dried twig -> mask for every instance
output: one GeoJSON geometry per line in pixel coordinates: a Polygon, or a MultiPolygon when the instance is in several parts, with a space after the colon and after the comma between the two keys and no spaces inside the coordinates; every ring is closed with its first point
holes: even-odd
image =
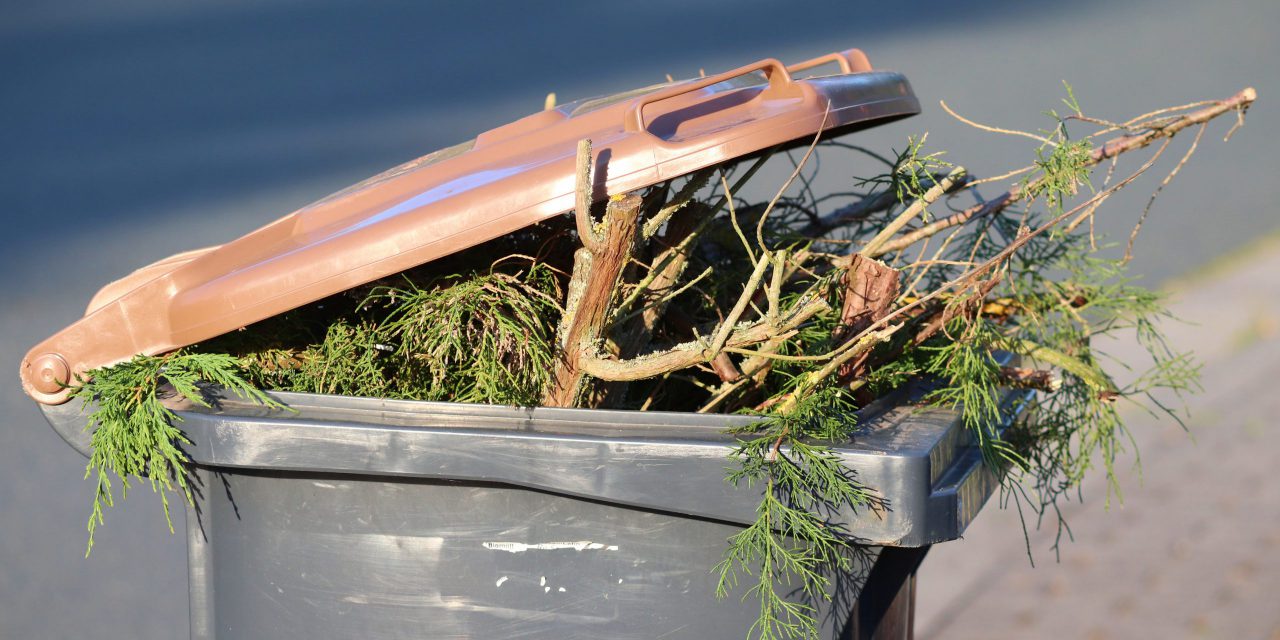
{"type": "Polygon", "coordinates": [[[708,168],[693,174],[685,185],[650,218],[643,225],[643,237],[647,239],[656,234],[659,229],[670,220],[673,215],[691,203],[697,192],[706,185],[713,174],[715,170],[708,168]]]}
{"type": "MultiPolygon", "coordinates": [[[[1256,98],[1256,92],[1251,86],[1227,99],[1178,117],[1170,123],[1136,134],[1121,136],[1108,141],[1092,150],[1088,164],[1093,165],[1123,153],[1141,149],[1162,138],[1169,138],[1189,126],[1205,123],[1218,116],[1233,110],[1243,112],[1256,98]]],[[[884,244],[874,256],[901,250],[946,229],[963,224],[977,217],[984,217],[1002,211],[1012,204],[1021,200],[1029,193],[1035,193],[1035,182],[1023,187],[1016,187],[990,200],[982,202],[954,215],[936,221],[884,244]]]]}
{"type": "MultiPolygon", "coordinates": [[[[838,208],[810,223],[799,231],[799,235],[806,237],[820,236],[836,229],[864,219],[874,214],[885,211],[902,203],[898,189],[886,188],[838,208]]],[[[970,182],[970,176],[966,174],[952,181],[946,193],[953,193],[974,183],[970,182]]],[[[927,177],[935,185],[943,180],[948,174],[937,173],[927,177]]]]}
{"type": "Polygon", "coordinates": [[[1200,124],[1200,126],[1192,143],[1178,163],[1162,181],[1149,198],[1148,202],[1130,234],[1122,262],[1127,264],[1132,258],[1132,252],[1139,233],[1155,201],[1162,191],[1175,177],[1195,152],[1208,123],[1200,124]]]}
{"type": "Polygon", "coordinates": [[[876,257],[887,253],[880,249],[908,223],[923,214],[929,206],[951,190],[952,186],[961,180],[966,173],[964,167],[956,167],[946,176],[930,188],[919,198],[887,225],[871,240],[863,247],[860,253],[870,257],[876,257]]]}
{"type": "MultiPolygon", "coordinates": [[[[694,340],[676,346],[664,351],[640,356],[627,360],[613,359],[597,354],[579,361],[583,370],[592,376],[606,380],[631,381],[655,377],[662,374],[708,362],[718,355],[705,340],[694,340]]],[[[817,314],[830,309],[828,302],[815,292],[803,296],[776,324],[760,320],[741,324],[730,332],[725,342],[724,347],[745,347],[761,343],[792,330],[817,314]]]]}
{"type": "Polygon", "coordinates": [[[1047,145],[1056,146],[1054,142],[1042,136],[1036,135],[1025,131],[1008,129],[979,124],[960,115],[950,108],[945,101],[940,101],[940,106],[950,115],[960,121],[968,125],[981,130],[990,132],[1024,137],[1032,139],[1047,145]]]}

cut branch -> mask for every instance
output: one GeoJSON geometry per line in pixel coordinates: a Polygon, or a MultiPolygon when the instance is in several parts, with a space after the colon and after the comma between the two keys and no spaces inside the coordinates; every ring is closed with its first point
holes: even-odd
{"type": "MultiPolygon", "coordinates": [[[[1091,166],[1124,153],[1143,148],[1162,138],[1170,138],[1185,128],[1198,124],[1202,124],[1216,117],[1232,111],[1244,112],[1256,99],[1256,90],[1249,87],[1226,99],[1152,127],[1141,133],[1116,137],[1094,148],[1085,166],[1091,166]]],[[[876,251],[867,253],[871,258],[907,248],[942,231],[965,223],[973,219],[996,214],[1026,197],[1028,193],[1037,193],[1038,181],[1034,181],[1025,186],[1017,186],[991,200],[978,203],[959,213],[936,221],[884,244],[876,251]]]]}
{"type": "Polygon", "coordinates": [[[1016,188],[989,201],[982,202],[956,214],[943,218],[883,244],[876,252],[865,254],[871,257],[876,257],[905,249],[944,230],[964,224],[975,218],[985,217],[1002,211],[1022,197],[1023,190],[1016,188]]]}
{"type": "Polygon", "coordinates": [[[1094,164],[1123,153],[1143,148],[1162,138],[1171,137],[1185,128],[1206,122],[1231,111],[1244,112],[1257,99],[1257,91],[1252,87],[1247,87],[1234,95],[1192,112],[1175,118],[1168,122],[1152,126],[1143,133],[1121,136],[1110,140],[1093,150],[1091,159],[1094,164]]]}
{"type": "MultiPolygon", "coordinates": [[[[586,353],[593,353],[604,333],[610,305],[635,244],[642,199],[633,194],[612,198],[607,205],[602,227],[598,232],[592,228],[589,211],[591,183],[589,170],[579,172],[578,193],[579,208],[576,212],[580,234],[585,226],[587,234],[596,234],[593,239],[581,238],[584,246],[575,252],[573,274],[570,282],[565,313],[561,319],[559,352],[550,383],[543,397],[546,406],[573,406],[579,397],[584,377],[581,361],[586,353]]],[[[579,147],[578,167],[590,167],[590,142],[584,141],[579,147]]]]}
{"type": "Polygon", "coordinates": [[[582,245],[592,251],[599,251],[604,240],[601,232],[596,230],[591,214],[591,207],[593,202],[594,180],[592,145],[590,139],[583,139],[578,142],[576,160],[575,222],[578,235],[582,245]]]}

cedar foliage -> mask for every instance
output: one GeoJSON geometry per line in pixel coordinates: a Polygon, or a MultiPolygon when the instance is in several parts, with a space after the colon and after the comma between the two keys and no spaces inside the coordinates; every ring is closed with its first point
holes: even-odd
{"type": "Polygon", "coordinates": [[[222,354],[195,354],[180,351],[160,357],[138,356],[127,362],[93,371],[72,391],[72,395],[90,401],[89,426],[95,426],[91,438],[92,453],[84,478],[95,477],[96,485],[91,514],[87,524],[88,538],[86,558],[92,550],[96,528],[105,523],[103,506],[114,506],[111,475],[120,481],[122,498],[127,497],[133,475],[146,478],[154,492],[160,495],[169,529],[173,531],[167,494],[176,486],[189,503],[193,497],[187,466],[191,459],[180,449],[182,443],[190,443],[177,426],[181,420],[163,401],[166,397],[178,396],[207,408],[214,401],[206,385],[211,385],[268,406],[282,406],[240,376],[235,358],[222,354]]]}
{"type": "MultiPolygon", "coordinates": [[[[236,335],[199,346],[200,350],[237,352],[248,379],[261,387],[275,390],[420,400],[444,400],[473,403],[534,405],[545,387],[552,358],[554,320],[559,314],[558,281],[546,265],[535,263],[526,269],[422,278],[407,276],[395,282],[373,286],[348,312],[330,321],[320,341],[307,343],[307,334],[281,341],[276,333],[272,346],[247,345],[236,335]]],[[[247,335],[266,335],[277,322],[271,321],[270,326],[249,328],[247,335]]],[[[314,307],[332,306],[342,301],[332,301],[314,307]]]]}

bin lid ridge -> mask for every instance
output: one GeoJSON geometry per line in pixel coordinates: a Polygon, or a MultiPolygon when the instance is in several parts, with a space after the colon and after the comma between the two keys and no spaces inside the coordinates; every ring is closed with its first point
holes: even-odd
{"type": "Polygon", "coordinates": [[[19,371],[25,393],[42,404],[65,402],[69,384],[85,371],[121,362],[139,354],[160,354],[211,338],[351,288],[444,257],[570,211],[574,205],[576,143],[583,138],[592,139],[598,165],[595,199],[630,191],[832,129],[914,115],[921,109],[906,79],[898,73],[873,71],[862,52],[852,48],[789,66],[767,58],[724,73],[563,104],[482,133],[474,139],[416,158],[319,200],[226,244],[166,258],[107,285],[93,298],[84,317],[29,350],[19,371]],[[839,64],[839,74],[795,78],[793,74],[826,64],[839,64]]]}

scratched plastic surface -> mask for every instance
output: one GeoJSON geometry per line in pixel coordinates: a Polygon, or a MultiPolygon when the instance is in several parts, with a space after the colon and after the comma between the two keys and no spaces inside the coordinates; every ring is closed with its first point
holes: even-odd
{"type": "MultiPolygon", "coordinates": [[[[353,476],[231,473],[218,478],[206,473],[207,498],[200,503],[205,530],[191,530],[192,577],[205,570],[211,578],[192,581],[193,608],[207,614],[193,633],[194,638],[258,638],[312,640],[319,638],[575,638],[745,638],[757,605],[734,596],[717,602],[712,569],[737,527],[723,523],[568,498],[538,491],[437,481],[391,482],[353,476]]],[[[823,608],[824,636],[835,637],[850,613],[823,608]]],[[[859,556],[865,566],[873,562],[879,549],[866,547],[859,556]]]]}

